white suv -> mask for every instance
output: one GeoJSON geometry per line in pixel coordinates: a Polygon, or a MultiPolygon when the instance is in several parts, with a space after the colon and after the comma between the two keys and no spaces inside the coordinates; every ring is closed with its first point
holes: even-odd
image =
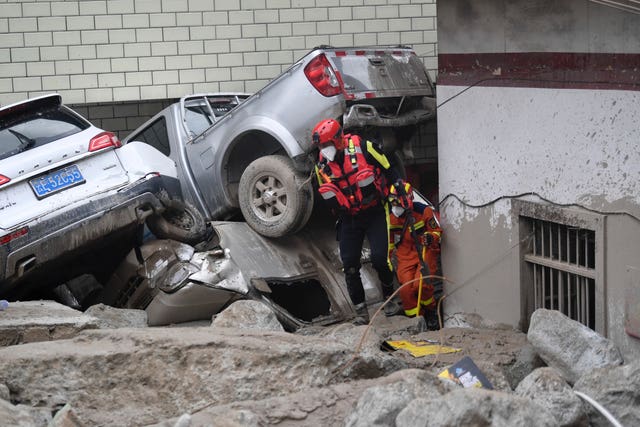
{"type": "Polygon", "coordinates": [[[59,94],[52,94],[34,98],[0,108],[0,297],[20,297],[32,289],[49,284],[54,285],[91,270],[107,275],[109,268],[132,248],[146,218],[153,218],[154,231],[170,229],[164,216],[170,210],[169,220],[180,229],[187,229],[195,234],[182,239],[195,241],[204,235],[204,220],[194,209],[186,219],[175,214],[181,209],[173,202],[181,198],[175,163],[147,144],[134,143],[123,146],[114,134],[98,128],[64,105],[59,94]]]}

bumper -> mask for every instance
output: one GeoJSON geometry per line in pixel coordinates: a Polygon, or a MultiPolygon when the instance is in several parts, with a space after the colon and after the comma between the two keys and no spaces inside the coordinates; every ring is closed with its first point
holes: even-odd
{"type": "Polygon", "coordinates": [[[143,222],[148,215],[164,208],[160,199],[178,197],[180,193],[178,179],[159,175],[149,176],[110,193],[92,198],[75,207],[41,218],[25,225],[29,227],[29,233],[0,247],[0,293],[8,290],[27,275],[43,264],[53,261],[66,254],[99,242],[103,238],[111,234],[143,222]]]}

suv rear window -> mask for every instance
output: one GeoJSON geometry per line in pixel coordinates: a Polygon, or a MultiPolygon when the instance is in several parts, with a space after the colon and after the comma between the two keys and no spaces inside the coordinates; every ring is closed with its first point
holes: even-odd
{"type": "Polygon", "coordinates": [[[0,159],[7,158],[19,153],[66,137],[82,131],[90,127],[90,124],[63,106],[43,110],[19,111],[19,114],[5,116],[0,121],[0,159]]]}

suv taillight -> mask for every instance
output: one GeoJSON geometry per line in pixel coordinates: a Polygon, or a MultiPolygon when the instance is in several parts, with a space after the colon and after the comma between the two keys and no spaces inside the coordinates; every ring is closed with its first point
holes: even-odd
{"type": "Polygon", "coordinates": [[[19,237],[26,235],[29,231],[29,227],[24,227],[22,228],[17,230],[13,232],[0,237],[0,245],[4,245],[19,237]]]}
{"type": "Polygon", "coordinates": [[[118,148],[122,145],[120,141],[114,133],[110,132],[102,132],[91,139],[89,145],[88,151],[91,152],[99,150],[110,147],[118,148]]]}
{"type": "Polygon", "coordinates": [[[0,174],[0,185],[3,185],[9,182],[11,179],[5,176],[0,174]]]}
{"type": "Polygon", "coordinates": [[[324,96],[328,97],[341,93],[341,83],[339,77],[334,70],[324,54],[320,54],[312,60],[307,65],[304,70],[306,76],[315,89],[319,91],[324,96]]]}

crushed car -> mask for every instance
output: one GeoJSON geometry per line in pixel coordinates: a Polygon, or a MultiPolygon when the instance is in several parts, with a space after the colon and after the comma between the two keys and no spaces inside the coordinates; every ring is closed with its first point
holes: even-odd
{"type": "MultiPolygon", "coordinates": [[[[103,303],[116,307],[140,309],[147,311],[149,325],[155,326],[209,319],[237,299],[252,299],[261,301],[270,306],[286,329],[292,331],[308,325],[327,325],[351,319],[355,315],[342,276],[332,224],[316,224],[284,239],[270,239],[258,234],[244,222],[216,221],[212,223],[214,234],[207,247],[197,251],[190,245],[170,240],[159,239],[146,241],[137,251],[133,249],[112,276],[99,299],[103,303]]],[[[375,272],[368,273],[366,261],[362,272],[369,301],[379,300],[380,296],[373,279],[375,272]]]]}
{"type": "Polygon", "coordinates": [[[410,156],[414,147],[424,146],[428,133],[427,128],[435,119],[435,88],[424,65],[413,49],[404,46],[356,48],[336,48],[321,46],[311,51],[253,95],[238,93],[189,95],[159,112],[125,138],[123,142],[142,141],[153,146],[176,162],[184,196],[208,220],[223,220],[234,218],[239,212],[252,229],[266,237],[280,237],[300,231],[310,218],[314,203],[314,191],[310,173],[317,158],[311,142],[311,131],[320,119],[335,118],[341,122],[345,130],[379,142],[398,164],[406,156],[410,156]]]}
{"type": "Polygon", "coordinates": [[[203,240],[207,233],[206,224],[199,211],[188,206],[183,200],[174,162],[146,143],[133,143],[123,146],[114,133],[100,129],[63,104],[60,94],[50,94],[0,107],[0,296],[7,299],[21,299],[32,293],[45,294],[52,287],[85,273],[92,273],[103,284],[139,239],[145,221],[157,236],[194,243],[203,240]]]}

